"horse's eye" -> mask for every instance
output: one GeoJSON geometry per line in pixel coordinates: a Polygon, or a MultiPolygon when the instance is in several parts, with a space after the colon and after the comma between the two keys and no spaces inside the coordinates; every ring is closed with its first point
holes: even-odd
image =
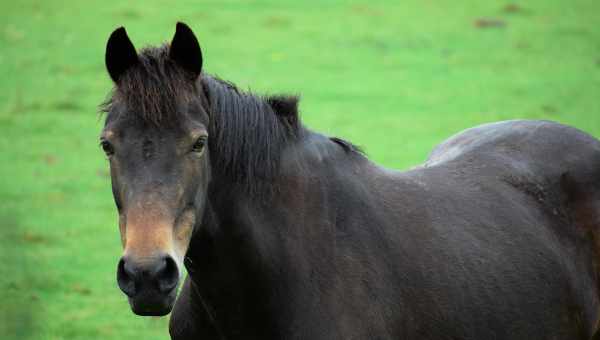
{"type": "Polygon", "coordinates": [[[106,140],[102,140],[100,144],[103,150],[107,156],[109,156],[113,154],[114,152],[113,146],[107,141],[106,140]]]}
{"type": "Polygon", "coordinates": [[[192,147],[192,152],[198,153],[202,152],[206,143],[206,141],[207,137],[203,136],[198,138],[192,147]]]}

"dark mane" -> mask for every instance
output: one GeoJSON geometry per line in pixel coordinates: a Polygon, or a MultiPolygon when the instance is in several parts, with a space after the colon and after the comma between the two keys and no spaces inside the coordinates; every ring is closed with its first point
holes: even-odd
{"type": "Polygon", "coordinates": [[[354,144],[338,137],[330,137],[329,139],[333,142],[339,145],[348,153],[353,153],[363,155],[365,154],[364,150],[361,147],[354,144]]]}
{"type": "Polygon", "coordinates": [[[232,83],[204,74],[201,78],[201,82],[210,106],[210,120],[209,137],[211,164],[216,169],[234,183],[243,184],[251,190],[277,175],[280,156],[284,148],[301,136],[303,129],[298,119],[297,98],[284,96],[264,97],[241,91],[232,83]]]}

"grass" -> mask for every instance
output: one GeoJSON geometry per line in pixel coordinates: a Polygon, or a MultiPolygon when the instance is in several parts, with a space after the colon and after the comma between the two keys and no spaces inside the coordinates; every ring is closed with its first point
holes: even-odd
{"type": "Polygon", "coordinates": [[[390,167],[402,169],[423,161],[433,146],[462,129],[486,122],[516,118],[550,119],[574,125],[600,138],[600,4],[591,0],[532,0],[517,6],[505,1],[425,1],[421,0],[348,2],[344,1],[207,1],[202,3],[154,1],[136,5],[127,2],[85,1],[3,1],[0,5],[0,258],[0,339],[167,339],[167,319],[134,317],[115,283],[115,265],[121,252],[106,163],[98,147],[98,134],[102,124],[95,111],[112,85],[104,69],[103,56],[106,39],[113,28],[124,24],[137,47],[169,40],[177,20],[188,22],[195,31],[204,50],[205,70],[258,92],[302,94],[301,110],[304,123],[317,130],[349,139],[365,148],[372,159],[390,167]]]}

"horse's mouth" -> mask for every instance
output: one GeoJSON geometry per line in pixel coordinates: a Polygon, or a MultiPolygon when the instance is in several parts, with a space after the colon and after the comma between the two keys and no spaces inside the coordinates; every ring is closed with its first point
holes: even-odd
{"type": "Polygon", "coordinates": [[[130,297],[128,298],[131,309],[136,315],[143,316],[164,316],[170,313],[173,307],[175,301],[177,288],[166,294],[164,294],[157,292],[142,293],[134,297],[130,297]]]}

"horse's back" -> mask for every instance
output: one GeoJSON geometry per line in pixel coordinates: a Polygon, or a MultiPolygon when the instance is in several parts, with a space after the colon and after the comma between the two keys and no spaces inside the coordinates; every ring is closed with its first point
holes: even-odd
{"type": "Polygon", "coordinates": [[[490,159],[490,157],[498,157],[500,161],[521,161],[529,166],[537,166],[545,169],[544,174],[552,170],[565,171],[593,167],[598,174],[600,165],[600,141],[582,131],[572,127],[549,121],[531,120],[513,120],[481,125],[461,132],[451,137],[434,148],[424,166],[430,166],[452,162],[459,162],[467,157],[478,159],[490,159]]]}
{"type": "Polygon", "coordinates": [[[487,338],[510,339],[589,339],[597,327],[600,309],[597,278],[598,246],[593,247],[600,228],[600,142],[579,130],[555,123],[535,121],[510,121],[473,128],[451,138],[436,148],[424,166],[392,177],[399,185],[395,191],[385,178],[379,186],[383,195],[397,202],[397,211],[393,212],[396,225],[389,224],[389,235],[403,250],[403,258],[398,258],[405,270],[403,299],[426,326],[429,321],[437,326],[428,330],[418,329],[419,320],[413,325],[423,339],[436,339],[443,333],[467,339],[487,338]]]}

